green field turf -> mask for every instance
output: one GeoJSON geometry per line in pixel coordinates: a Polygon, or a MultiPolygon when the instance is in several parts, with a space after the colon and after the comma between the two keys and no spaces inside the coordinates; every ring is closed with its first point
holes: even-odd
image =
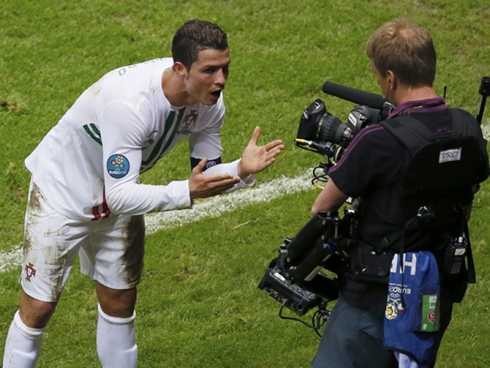
{"type": "MultiPolygon", "coordinates": [[[[401,16],[414,19],[431,30],[438,54],[437,92],[442,95],[446,85],[448,105],[466,109],[476,116],[480,99],[478,92],[481,78],[490,74],[490,3],[486,0],[315,1],[311,0],[133,1],[93,1],[4,0],[0,8],[0,146],[4,156],[0,179],[0,207],[4,214],[0,223],[0,259],[7,265],[5,255],[22,245],[23,220],[29,177],[23,161],[83,90],[108,71],[121,66],[170,55],[170,43],[175,30],[187,19],[200,18],[218,23],[228,33],[232,60],[225,96],[227,115],[223,132],[224,162],[238,158],[257,124],[263,128],[262,143],[280,137],[287,147],[275,165],[260,175],[257,190],[268,183],[300,177],[322,160],[322,156],[301,150],[293,145],[301,113],[315,98],[323,98],[330,112],[345,121],[354,104],[321,93],[321,86],[326,80],[380,94],[375,77],[369,69],[364,46],[370,34],[383,22],[401,16]]],[[[311,205],[318,192],[314,187],[291,192],[271,191],[265,200],[238,206],[227,212],[153,232],[147,238],[144,278],[139,289],[137,311],[137,338],[140,367],[308,367],[318,344],[318,337],[303,325],[279,319],[277,315],[280,305],[257,289],[257,285],[285,236],[293,237],[309,218],[311,205]]],[[[441,347],[437,367],[490,367],[489,337],[490,253],[487,239],[489,234],[489,183],[484,183],[477,197],[470,226],[479,283],[470,286],[466,298],[455,309],[454,318],[441,347]]],[[[56,312],[46,331],[38,367],[99,367],[95,346],[97,304],[92,281],[82,276],[75,266],[56,312]]],[[[17,308],[20,291],[17,281],[20,269],[15,266],[0,274],[0,357],[11,320],[17,308]]],[[[187,144],[181,144],[142,179],[148,183],[164,183],[189,177],[187,144]]],[[[483,121],[485,132],[490,121],[490,104],[483,121]]]]}

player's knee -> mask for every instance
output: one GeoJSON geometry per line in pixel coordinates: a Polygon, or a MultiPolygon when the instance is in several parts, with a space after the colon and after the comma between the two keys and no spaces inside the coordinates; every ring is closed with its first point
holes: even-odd
{"type": "Polygon", "coordinates": [[[124,290],[117,290],[104,287],[99,284],[97,288],[97,292],[100,306],[106,315],[123,318],[127,318],[132,316],[134,312],[136,301],[136,288],[124,290]]]}
{"type": "Polygon", "coordinates": [[[41,301],[23,294],[20,305],[19,312],[20,317],[25,325],[31,328],[44,328],[53,314],[55,310],[57,303],[53,302],[47,302],[41,301]]]}

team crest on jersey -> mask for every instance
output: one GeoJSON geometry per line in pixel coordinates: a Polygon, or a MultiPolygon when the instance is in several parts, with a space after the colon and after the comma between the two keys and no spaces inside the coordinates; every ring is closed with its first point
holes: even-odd
{"type": "Polygon", "coordinates": [[[180,129],[179,130],[179,134],[183,134],[188,135],[192,134],[192,131],[190,129],[191,125],[192,125],[197,121],[198,115],[198,110],[192,110],[186,114],[184,118],[180,129]]]}
{"type": "Polygon", "coordinates": [[[130,166],[128,159],[124,155],[115,154],[110,157],[107,162],[107,170],[110,176],[117,179],[122,178],[128,174],[130,166]]]}

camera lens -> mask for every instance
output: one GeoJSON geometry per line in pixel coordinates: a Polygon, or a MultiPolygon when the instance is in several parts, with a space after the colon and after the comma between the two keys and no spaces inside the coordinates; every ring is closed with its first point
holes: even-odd
{"type": "Polygon", "coordinates": [[[342,123],[340,119],[329,113],[325,113],[321,118],[318,124],[318,128],[316,138],[321,141],[332,142],[337,144],[341,144],[347,139],[349,139],[350,131],[346,124],[342,123]]]}

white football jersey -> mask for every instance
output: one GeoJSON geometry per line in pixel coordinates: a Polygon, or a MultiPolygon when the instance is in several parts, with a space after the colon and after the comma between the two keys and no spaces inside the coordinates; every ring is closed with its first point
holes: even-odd
{"type": "MultiPolygon", "coordinates": [[[[222,94],[217,104],[210,106],[199,104],[183,107],[172,107],[162,91],[162,77],[164,70],[172,66],[172,58],[163,58],[124,67],[109,72],[83,93],[25,161],[26,166],[32,174],[33,179],[55,210],[68,217],[90,220],[106,217],[111,213],[136,215],[154,211],[162,211],[190,207],[191,203],[187,180],[171,182],[165,185],[144,185],[139,183],[139,174],[154,166],[157,161],[172,149],[177,142],[185,138],[189,138],[191,157],[215,159],[221,157],[222,150],[220,137],[225,111],[222,94]]],[[[209,170],[215,173],[225,171],[237,176],[237,161],[229,164],[218,165],[209,170]]],[[[248,185],[242,181],[236,188],[248,185]]]]}

